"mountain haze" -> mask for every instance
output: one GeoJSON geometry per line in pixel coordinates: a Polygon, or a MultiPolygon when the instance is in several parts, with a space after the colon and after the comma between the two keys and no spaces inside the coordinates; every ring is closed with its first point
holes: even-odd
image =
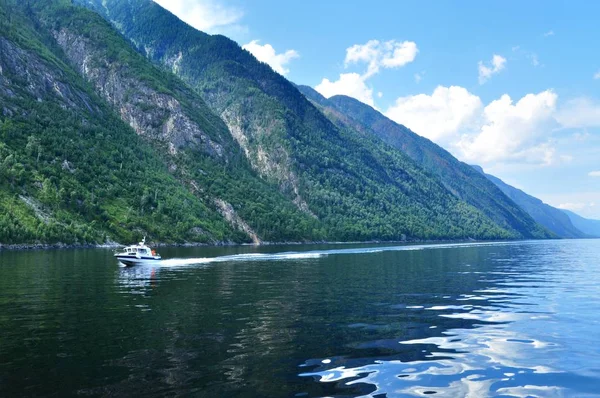
{"type": "Polygon", "coordinates": [[[539,223],[560,237],[567,238],[584,238],[589,236],[577,228],[569,217],[562,211],[549,205],[534,197],[506,183],[500,179],[492,175],[485,173],[481,167],[477,166],[471,166],[476,170],[486,177],[492,182],[509,197],[529,214],[539,223]]]}
{"type": "Polygon", "coordinates": [[[574,226],[589,236],[599,238],[600,236],[600,220],[590,219],[585,218],[571,211],[562,209],[561,211],[565,213],[570,219],[574,226]]]}

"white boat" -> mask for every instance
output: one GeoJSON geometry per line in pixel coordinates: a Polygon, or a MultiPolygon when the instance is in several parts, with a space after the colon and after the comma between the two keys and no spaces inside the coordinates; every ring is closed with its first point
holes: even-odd
{"type": "Polygon", "coordinates": [[[123,264],[127,266],[138,264],[151,263],[161,260],[161,256],[145,244],[146,237],[137,245],[133,245],[125,247],[122,252],[113,255],[123,264]]]}

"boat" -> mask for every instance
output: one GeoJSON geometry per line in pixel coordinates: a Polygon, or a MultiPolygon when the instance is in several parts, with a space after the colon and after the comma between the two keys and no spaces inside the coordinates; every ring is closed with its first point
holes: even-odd
{"type": "Polygon", "coordinates": [[[121,252],[113,254],[116,259],[126,266],[131,266],[131,265],[152,263],[161,260],[161,256],[149,247],[146,244],[146,238],[144,237],[142,241],[136,245],[126,246],[121,252]]]}

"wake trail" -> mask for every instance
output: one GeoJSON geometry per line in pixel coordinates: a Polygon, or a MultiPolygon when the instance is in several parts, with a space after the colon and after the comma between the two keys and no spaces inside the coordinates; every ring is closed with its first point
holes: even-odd
{"type": "Polygon", "coordinates": [[[459,248],[494,245],[506,245],[518,243],[519,242],[471,242],[469,243],[431,244],[421,245],[399,246],[360,248],[320,250],[301,252],[261,253],[249,253],[211,257],[189,258],[175,258],[160,261],[158,265],[166,267],[171,267],[228,262],[273,261],[296,260],[316,259],[327,256],[336,255],[361,254],[369,254],[394,251],[409,251],[439,249],[450,248],[459,248]]]}

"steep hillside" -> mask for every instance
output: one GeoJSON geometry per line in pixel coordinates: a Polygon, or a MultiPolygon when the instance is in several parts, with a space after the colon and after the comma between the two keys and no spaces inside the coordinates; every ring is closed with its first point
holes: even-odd
{"type": "Polygon", "coordinates": [[[458,199],[405,155],[385,144],[375,137],[365,137],[350,126],[336,127],[290,83],[230,40],[222,36],[211,36],[195,30],[149,0],[79,0],[98,11],[125,35],[147,57],[185,80],[225,122],[252,166],[265,180],[277,184],[285,195],[294,201],[298,209],[315,216],[324,224],[330,239],[351,240],[421,238],[440,239],[444,238],[541,237],[546,236],[530,218],[531,225],[514,227],[508,224],[499,227],[480,211],[458,199]]]}
{"type": "Polygon", "coordinates": [[[249,237],[233,230],[215,210],[194,196],[168,172],[166,165],[144,141],[115,115],[107,104],[55,53],[57,49],[45,44],[49,38],[36,31],[32,20],[22,14],[22,8],[2,0],[0,4],[0,244],[30,243],[98,243],[116,240],[128,242],[146,235],[153,239],[169,242],[180,241],[210,242],[223,240],[246,241],[249,237]]]}
{"type": "Polygon", "coordinates": [[[539,199],[529,195],[521,190],[507,184],[500,179],[492,175],[484,173],[483,169],[478,166],[471,166],[476,170],[486,177],[492,182],[510,198],[528,213],[535,220],[558,236],[565,238],[582,238],[586,237],[586,233],[578,229],[566,214],[562,211],[544,203],[539,199]]]}
{"type": "Polygon", "coordinates": [[[58,5],[52,1],[39,1],[35,7],[37,22],[52,38],[69,62],[136,132],[150,142],[168,165],[170,172],[209,207],[217,209],[229,223],[256,242],[263,240],[274,241],[289,241],[318,240],[327,238],[321,224],[310,214],[299,209],[276,189],[261,180],[250,167],[238,144],[232,137],[223,121],[210,110],[199,96],[171,73],[161,71],[133,49],[128,42],[98,15],[83,8],[66,5],[58,5]]]}
{"type": "Polygon", "coordinates": [[[518,232],[527,237],[536,236],[549,236],[536,222],[493,184],[466,164],[456,159],[448,152],[431,141],[416,134],[407,128],[392,121],[371,107],[355,99],[345,96],[335,96],[327,99],[310,87],[298,86],[299,90],[308,98],[323,109],[330,119],[340,126],[349,126],[369,136],[375,136],[403,152],[420,166],[437,177],[442,184],[457,197],[477,208],[502,227],[518,232]]]}
{"type": "Polygon", "coordinates": [[[582,217],[575,213],[571,211],[567,210],[560,210],[567,215],[575,227],[581,231],[589,236],[599,238],[600,236],[600,220],[589,219],[582,217]]]}

